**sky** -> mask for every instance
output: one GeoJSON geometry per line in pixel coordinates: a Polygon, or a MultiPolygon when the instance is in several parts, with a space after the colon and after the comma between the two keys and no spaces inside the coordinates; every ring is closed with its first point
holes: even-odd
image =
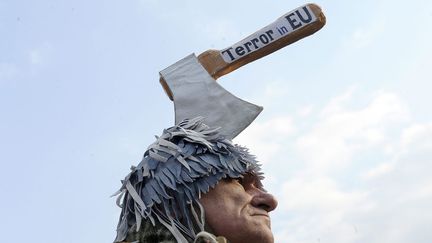
{"type": "MultiPolygon", "coordinates": [[[[165,95],[158,81],[160,71],[191,53],[199,54],[209,49],[224,49],[306,2],[302,1],[164,1],[148,0],[44,1],[0,0],[0,190],[2,194],[0,205],[2,242],[61,242],[68,243],[113,242],[120,210],[110,196],[121,186],[120,181],[141,159],[146,148],[163,129],[174,124],[173,104],[165,95]]],[[[249,147],[262,163],[266,178],[263,184],[278,198],[279,206],[271,215],[274,234],[278,243],[361,243],[406,242],[428,243],[432,242],[432,158],[432,85],[430,81],[432,45],[432,2],[424,0],[400,1],[377,0],[351,1],[322,1],[314,2],[321,6],[327,18],[327,26],[313,35],[239,69],[219,79],[220,84],[238,97],[264,107],[264,112],[234,142],[249,147]]]]}

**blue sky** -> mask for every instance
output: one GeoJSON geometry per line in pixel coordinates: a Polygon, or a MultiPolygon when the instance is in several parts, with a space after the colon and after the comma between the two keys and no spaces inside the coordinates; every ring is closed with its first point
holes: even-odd
{"type": "MultiPolygon", "coordinates": [[[[193,52],[198,54],[208,49],[223,49],[270,23],[287,12],[306,3],[301,1],[219,1],[215,2],[135,0],[125,1],[20,1],[0,0],[0,7],[0,188],[3,194],[0,206],[2,241],[61,242],[111,242],[114,237],[119,211],[110,195],[117,190],[131,165],[137,164],[146,148],[164,128],[174,124],[173,106],[163,92],[158,81],[159,71],[193,52]]],[[[243,99],[264,106],[264,112],[235,141],[250,148],[262,162],[266,176],[265,185],[279,198],[279,208],[271,214],[277,242],[321,242],[344,243],[368,242],[375,243],[431,242],[432,205],[432,126],[430,73],[432,48],[432,2],[423,0],[403,1],[317,1],[327,15],[327,25],[318,33],[223,77],[219,81],[225,88],[243,99]]]]}

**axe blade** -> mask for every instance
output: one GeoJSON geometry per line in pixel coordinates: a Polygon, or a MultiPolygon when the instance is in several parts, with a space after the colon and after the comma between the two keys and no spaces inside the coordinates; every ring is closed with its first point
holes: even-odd
{"type": "Polygon", "coordinates": [[[214,127],[221,127],[221,132],[227,138],[232,139],[248,126],[258,115],[263,108],[240,99],[228,92],[215,82],[216,79],[240,67],[269,54],[316,32],[325,25],[326,19],[320,7],[315,4],[307,4],[285,14],[269,25],[261,29],[232,46],[222,50],[208,50],[197,57],[193,54],[181,60],[160,72],[161,77],[160,82],[169,98],[174,101],[175,111],[175,120],[176,124],[187,118],[191,119],[200,116],[204,117],[207,124],[214,127]]]}
{"type": "Polygon", "coordinates": [[[263,108],[243,100],[235,96],[226,90],[216,82],[198,60],[193,53],[160,72],[160,75],[165,81],[172,93],[173,97],[175,112],[175,123],[177,124],[186,118],[194,118],[200,116],[204,117],[204,123],[212,127],[221,127],[220,133],[229,139],[232,139],[245,129],[259,114],[263,108]]]}

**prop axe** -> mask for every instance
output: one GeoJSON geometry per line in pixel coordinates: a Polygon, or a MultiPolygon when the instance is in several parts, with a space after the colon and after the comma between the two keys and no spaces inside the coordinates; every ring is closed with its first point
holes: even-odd
{"type": "Polygon", "coordinates": [[[284,15],[271,24],[258,31],[232,46],[222,50],[208,50],[196,57],[193,53],[160,72],[160,82],[169,98],[174,101],[176,124],[186,118],[201,116],[205,118],[204,122],[208,125],[214,127],[221,127],[220,133],[229,139],[234,138],[256,118],[263,108],[237,98],[215,82],[216,79],[248,63],[265,56],[277,50],[314,33],[323,27],[326,21],[320,7],[314,4],[307,4],[284,15]]]}

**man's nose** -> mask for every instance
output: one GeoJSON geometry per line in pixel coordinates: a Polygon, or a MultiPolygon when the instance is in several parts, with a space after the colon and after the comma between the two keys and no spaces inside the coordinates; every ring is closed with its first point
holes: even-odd
{"type": "Polygon", "coordinates": [[[261,190],[256,190],[258,191],[254,193],[251,203],[253,206],[264,209],[265,211],[270,212],[274,210],[277,207],[278,203],[275,197],[271,194],[261,190]]]}

